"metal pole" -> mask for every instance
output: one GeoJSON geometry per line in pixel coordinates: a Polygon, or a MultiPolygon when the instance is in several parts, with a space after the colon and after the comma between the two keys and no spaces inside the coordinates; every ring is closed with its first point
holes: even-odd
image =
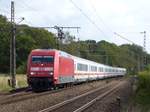
{"type": "Polygon", "coordinates": [[[14,1],[11,1],[11,31],[10,46],[10,71],[11,79],[12,87],[15,88],[16,86],[16,76],[15,78],[16,72],[16,53],[15,38],[15,33],[16,33],[15,29],[16,31],[15,26],[15,18],[14,9],[15,11],[14,6],[14,1]]]}
{"type": "Polygon", "coordinates": [[[53,27],[39,27],[42,28],[53,28],[57,30],[58,46],[59,51],[60,49],[64,49],[62,47],[63,41],[64,38],[65,40],[63,29],[77,29],[77,32],[80,27],[67,27],[59,26],[55,26],[53,27]]]}
{"type": "Polygon", "coordinates": [[[81,56],[80,51],[80,38],[78,38],[78,47],[77,45],[78,49],[78,56],[80,57],[81,56]]]}
{"type": "Polygon", "coordinates": [[[138,72],[140,72],[141,68],[140,61],[140,57],[138,55],[137,57],[138,61],[137,59],[138,68],[138,72]]]}
{"type": "MultiPolygon", "coordinates": [[[[143,44],[144,48],[145,53],[146,51],[146,31],[144,31],[144,46],[143,44]]],[[[146,58],[146,54],[144,54],[144,68],[146,65],[146,60],[147,62],[146,58]]]]}
{"type": "Polygon", "coordinates": [[[144,51],[146,51],[146,31],[142,32],[144,33],[144,44],[143,42],[144,51]]]}
{"type": "MultiPolygon", "coordinates": [[[[144,34],[143,49],[143,51],[146,52],[146,31],[140,33],[144,34]]],[[[146,54],[144,54],[143,57],[143,70],[144,68],[145,67],[147,62],[145,61],[147,61],[146,57],[147,59],[146,54]]]]}
{"type": "Polygon", "coordinates": [[[108,59],[109,59],[108,55],[106,55],[106,65],[108,65],[108,59]]]}

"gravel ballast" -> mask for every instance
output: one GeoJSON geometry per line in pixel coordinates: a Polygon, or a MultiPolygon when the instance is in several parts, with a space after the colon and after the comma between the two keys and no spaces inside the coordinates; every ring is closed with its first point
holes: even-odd
{"type": "MultiPolygon", "coordinates": [[[[0,112],[13,112],[11,111],[16,112],[36,112],[43,109],[51,106],[63,101],[79,95],[91,90],[95,89],[101,86],[103,86],[110,82],[114,81],[118,81],[115,79],[113,79],[108,81],[102,80],[86,84],[82,84],[78,86],[68,89],[64,90],[65,91],[60,91],[60,92],[47,95],[44,95],[36,98],[32,98],[27,100],[22,101],[10,104],[2,105],[0,105],[0,112]]],[[[120,95],[118,91],[116,96],[113,97],[115,98],[120,95]]],[[[111,108],[111,104],[113,104],[114,103],[110,103],[109,105],[111,108]]],[[[123,91],[124,89],[128,90],[127,89],[123,87],[123,91]]],[[[121,93],[125,93],[123,92],[121,92],[121,93]]],[[[114,104],[116,105],[115,102],[114,104]]],[[[101,111],[96,111],[99,112],[101,111]]],[[[106,111],[109,112],[111,111],[106,111]]],[[[124,80],[126,80],[125,78],[124,80]]],[[[115,100],[114,98],[113,100],[115,100]]]]}

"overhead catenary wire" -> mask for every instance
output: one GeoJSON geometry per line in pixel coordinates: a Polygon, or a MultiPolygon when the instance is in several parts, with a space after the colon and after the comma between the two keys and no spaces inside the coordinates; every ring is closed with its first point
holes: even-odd
{"type": "Polygon", "coordinates": [[[17,2],[25,8],[31,9],[31,10],[36,12],[38,14],[36,9],[35,9],[27,4],[27,3],[23,1],[21,1],[17,2]]]}
{"type": "MultiPolygon", "coordinates": [[[[30,9],[32,11],[30,11],[33,15],[38,16],[39,16],[38,10],[34,8],[29,5],[24,1],[19,1],[18,3],[25,9],[30,9]]],[[[45,18],[42,16],[39,17],[42,17],[43,21],[45,18]]],[[[44,20],[43,22],[46,24],[47,24],[44,20]]],[[[50,19],[49,17],[49,20],[50,21],[53,21],[51,20],[50,19]]],[[[31,25],[34,25],[32,24],[31,23],[30,21],[30,24],[31,25]]],[[[29,21],[29,20],[28,19],[28,21],[29,21]]]]}
{"type": "MultiPolygon", "coordinates": [[[[125,40],[133,44],[135,44],[135,42],[134,42],[119,34],[115,32],[113,32],[113,31],[104,21],[99,15],[96,10],[96,9],[93,4],[92,0],[88,0],[90,1],[90,4],[94,12],[99,20],[105,25],[108,30],[112,32],[116,35],[125,40]]],[[[136,32],[131,32],[134,33],[136,32]]]]}
{"type": "Polygon", "coordinates": [[[89,0],[91,7],[93,10],[93,11],[96,15],[99,21],[103,23],[104,26],[105,24],[105,26],[109,31],[113,33],[114,31],[109,27],[98,13],[92,1],[93,0],[89,0]]]}
{"type": "Polygon", "coordinates": [[[10,12],[5,9],[0,9],[1,13],[11,14],[10,13],[10,12]]]}
{"type": "Polygon", "coordinates": [[[106,34],[104,32],[92,19],[84,12],[83,11],[80,7],[79,9],[79,6],[72,0],[69,1],[74,5],[75,9],[76,8],[80,11],[83,16],[87,18],[87,20],[95,26],[97,30],[101,33],[106,37],[108,38],[106,34]]]}
{"type": "Polygon", "coordinates": [[[115,32],[114,33],[114,34],[123,39],[133,44],[138,45],[136,43],[132,41],[121,35],[115,32]]]}

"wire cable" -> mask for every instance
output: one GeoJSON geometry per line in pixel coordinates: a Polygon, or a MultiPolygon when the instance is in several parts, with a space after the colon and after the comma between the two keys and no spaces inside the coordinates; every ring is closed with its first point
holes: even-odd
{"type": "Polygon", "coordinates": [[[121,35],[115,32],[114,33],[114,34],[123,39],[133,44],[134,44],[138,45],[136,43],[132,41],[121,35]]]}
{"type": "Polygon", "coordinates": [[[10,12],[4,9],[0,9],[1,12],[8,14],[10,14],[10,12]]]}
{"type": "MultiPolygon", "coordinates": [[[[27,9],[30,9],[32,14],[36,16],[39,16],[38,10],[28,5],[26,2],[22,1],[17,2],[22,6],[27,9]],[[34,12],[33,11],[34,11],[34,12]]],[[[43,20],[45,19],[43,16],[40,16],[40,17],[42,17],[43,20]]],[[[47,24],[45,21],[43,21],[44,23],[47,24]]],[[[30,25],[31,25],[31,22],[30,22],[30,25]]],[[[52,21],[50,20],[50,21],[52,21]]],[[[29,2],[30,2],[30,1],[29,2]]],[[[49,18],[50,19],[50,18],[49,18]]]]}
{"type": "Polygon", "coordinates": [[[73,0],[70,0],[70,1],[74,6],[76,8],[80,11],[83,16],[87,18],[88,21],[94,25],[97,29],[99,31],[106,37],[109,38],[107,36],[101,28],[90,18],[87,14],[83,12],[83,10],[76,5],[74,1],[73,3],[73,0]]]}
{"type": "Polygon", "coordinates": [[[89,0],[91,6],[93,10],[93,11],[96,15],[100,22],[101,21],[109,31],[113,33],[114,31],[106,24],[102,18],[98,13],[95,7],[94,8],[94,4],[93,4],[92,0],[89,0]]]}

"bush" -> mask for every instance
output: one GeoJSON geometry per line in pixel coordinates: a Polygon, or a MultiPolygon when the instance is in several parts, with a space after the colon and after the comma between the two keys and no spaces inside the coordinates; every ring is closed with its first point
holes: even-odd
{"type": "Polygon", "coordinates": [[[22,63],[16,70],[16,73],[19,74],[25,74],[26,72],[26,63],[22,63]]]}
{"type": "Polygon", "coordinates": [[[139,89],[143,89],[150,90],[150,71],[143,71],[145,72],[140,72],[139,75],[139,86],[138,84],[139,89]]]}
{"type": "Polygon", "coordinates": [[[138,76],[138,80],[139,78],[138,83],[138,88],[137,92],[135,96],[135,100],[136,104],[138,104],[139,106],[139,103],[142,109],[142,112],[148,112],[150,109],[150,66],[148,66],[145,71],[139,73],[138,76]]]}
{"type": "Polygon", "coordinates": [[[146,71],[150,71],[150,65],[147,65],[146,70],[146,71]]]}

